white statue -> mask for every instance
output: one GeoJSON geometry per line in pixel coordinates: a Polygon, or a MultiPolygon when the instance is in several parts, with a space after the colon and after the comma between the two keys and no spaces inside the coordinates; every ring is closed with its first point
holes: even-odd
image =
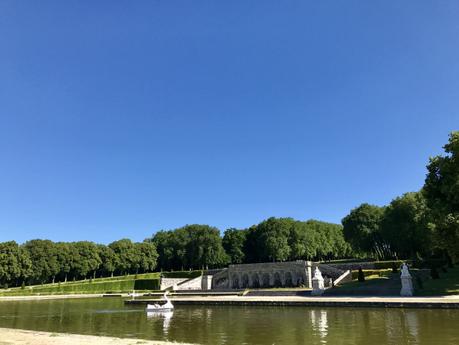
{"type": "Polygon", "coordinates": [[[324,286],[324,279],[318,267],[316,267],[314,271],[314,275],[312,279],[312,288],[311,295],[318,296],[318,295],[322,295],[325,289],[324,286]]]}
{"type": "Polygon", "coordinates": [[[413,296],[413,290],[412,277],[406,264],[407,263],[403,263],[401,270],[401,281],[402,287],[400,293],[401,296],[410,297],[408,296],[413,296]]]}

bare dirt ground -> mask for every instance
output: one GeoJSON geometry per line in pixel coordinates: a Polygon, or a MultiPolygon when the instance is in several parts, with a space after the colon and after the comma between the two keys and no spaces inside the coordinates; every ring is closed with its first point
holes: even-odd
{"type": "Polygon", "coordinates": [[[32,331],[13,329],[0,328],[0,345],[80,345],[94,344],[101,345],[174,345],[192,345],[190,344],[160,341],[151,341],[136,339],[125,339],[109,337],[105,337],[81,335],[32,331]]]}

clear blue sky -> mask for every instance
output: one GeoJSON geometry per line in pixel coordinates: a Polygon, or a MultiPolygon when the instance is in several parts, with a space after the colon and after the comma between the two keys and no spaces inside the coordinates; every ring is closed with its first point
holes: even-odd
{"type": "Polygon", "coordinates": [[[31,1],[1,0],[0,13],[0,241],[45,238],[56,240],[91,240],[104,243],[126,237],[139,241],[160,229],[170,229],[189,223],[208,223],[223,230],[229,227],[247,227],[273,215],[338,222],[354,207],[364,202],[382,205],[404,192],[417,190],[422,186],[429,156],[441,153],[449,132],[459,127],[459,1],[301,1],[31,1]]]}

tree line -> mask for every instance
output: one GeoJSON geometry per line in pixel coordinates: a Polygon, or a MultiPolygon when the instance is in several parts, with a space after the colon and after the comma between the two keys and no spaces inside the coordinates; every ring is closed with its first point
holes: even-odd
{"type": "Polygon", "coordinates": [[[37,240],[29,241],[20,245],[13,241],[0,243],[0,285],[4,287],[11,286],[18,286],[24,284],[40,284],[59,281],[75,280],[105,276],[121,275],[131,273],[138,273],[151,272],[156,268],[157,254],[154,244],[147,242],[134,243],[128,239],[123,239],[112,243],[107,246],[87,241],[73,242],[53,242],[49,240],[37,240]]]}
{"type": "Polygon", "coordinates": [[[431,257],[443,257],[456,263],[459,259],[459,131],[450,133],[449,142],[444,146],[445,154],[431,158],[427,166],[427,173],[424,185],[420,191],[406,193],[396,198],[388,205],[382,207],[365,203],[352,210],[342,221],[345,240],[350,243],[355,254],[366,255],[381,258],[398,258],[420,260],[431,257]]]}
{"type": "Polygon", "coordinates": [[[219,267],[232,263],[248,263],[272,261],[281,261],[302,259],[313,260],[339,258],[351,255],[351,248],[344,238],[341,225],[311,220],[305,222],[295,220],[291,218],[270,218],[247,229],[237,229],[231,228],[225,231],[222,238],[217,228],[204,225],[189,225],[173,230],[157,232],[150,240],[156,247],[159,255],[158,266],[160,270],[176,270],[201,269],[219,267]]]}
{"type": "Polygon", "coordinates": [[[459,132],[453,132],[444,148],[445,154],[429,159],[424,187],[419,191],[407,193],[394,199],[389,205],[383,207],[364,203],[352,210],[342,221],[342,225],[313,220],[301,221],[290,218],[270,218],[246,229],[227,229],[222,236],[218,228],[207,225],[189,225],[176,229],[159,231],[143,242],[134,243],[126,238],[106,245],[85,241],[68,243],[45,240],[32,240],[20,245],[13,241],[0,243],[0,286],[16,286],[22,284],[31,284],[137,273],[150,272],[156,270],[185,270],[223,267],[228,264],[294,260],[300,259],[313,260],[327,260],[352,257],[394,258],[401,259],[422,259],[437,255],[446,256],[454,261],[459,261],[459,132]]]}

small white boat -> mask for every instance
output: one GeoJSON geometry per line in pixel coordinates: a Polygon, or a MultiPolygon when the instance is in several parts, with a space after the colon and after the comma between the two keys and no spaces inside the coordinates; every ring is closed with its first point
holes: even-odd
{"type": "Polygon", "coordinates": [[[165,292],[163,296],[163,297],[166,301],[166,303],[162,304],[156,304],[158,303],[152,304],[147,304],[147,305],[146,309],[147,313],[152,312],[165,312],[172,311],[174,308],[173,304],[171,302],[167,296],[167,292],[165,292]]]}

